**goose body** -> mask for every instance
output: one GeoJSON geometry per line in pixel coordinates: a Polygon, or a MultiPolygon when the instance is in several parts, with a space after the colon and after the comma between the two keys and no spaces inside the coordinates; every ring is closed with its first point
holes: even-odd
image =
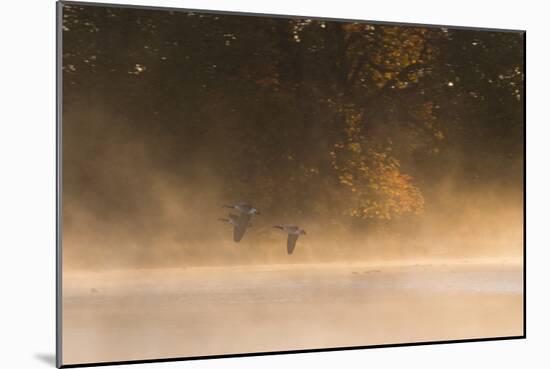
{"type": "Polygon", "coordinates": [[[243,237],[247,229],[250,225],[250,221],[253,216],[259,214],[259,211],[250,204],[243,203],[239,203],[234,205],[223,205],[224,208],[229,208],[233,209],[238,210],[240,214],[239,216],[230,214],[230,219],[227,221],[234,226],[233,238],[235,242],[239,242],[243,237]]]}
{"type": "Polygon", "coordinates": [[[294,249],[295,249],[297,240],[300,235],[306,235],[306,234],[305,230],[300,228],[300,227],[294,225],[286,226],[277,225],[273,227],[282,230],[288,234],[287,241],[287,252],[289,255],[293,253],[294,249]]]}

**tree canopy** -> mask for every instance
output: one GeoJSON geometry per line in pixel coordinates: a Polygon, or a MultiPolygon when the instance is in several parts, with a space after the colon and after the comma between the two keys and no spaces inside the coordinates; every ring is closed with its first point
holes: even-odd
{"type": "Polygon", "coordinates": [[[303,18],[286,18],[75,5],[63,5],[63,78],[64,112],[69,115],[87,114],[83,107],[114,117],[108,123],[88,128],[67,119],[64,127],[67,173],[65,179],[70,201],[73,188],[90,188],[89,207],[104,202],[126,204],[113,188],[96,177],[107,176],[92,165],[83,165],[83,157],[97,157],[111,134],[131,137],[160,171],[172,174],[183,186],[202,176],[217,177],[220,182],[220,198],[247,199],[277,214],[319,214],[364,222],[374,219],[388,220],[422,214],[433,186],[449,175],[466,187],[491,182],[522,186],[524,34],[517,32],[367,23],[303,18]],[[87,135],[97,139],[87,147],[72,138],[87,135]]]}

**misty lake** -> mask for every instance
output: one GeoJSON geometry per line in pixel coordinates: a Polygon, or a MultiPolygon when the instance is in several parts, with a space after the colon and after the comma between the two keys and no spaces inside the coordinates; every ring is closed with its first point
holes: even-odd
{"type": "Polygon", "coordinates": [[[312,264],[119,270],[96,272],[68,272],[64,274],[63,319],[63,363],[75,363],[181,357],[352,346],[510,336],[522,335],[523,329],[523,276],[521,264],[510,263],[494,264],[484,263],[385,265],[343,264],[312,264]]]}

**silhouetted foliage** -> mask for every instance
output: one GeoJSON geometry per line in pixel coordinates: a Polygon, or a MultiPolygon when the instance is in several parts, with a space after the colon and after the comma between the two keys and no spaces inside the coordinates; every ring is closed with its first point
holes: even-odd
{"type": "MultiPolygon", "coordinates": [[[[63,44],[64,110],[78,115],[83,106],[112,116],[112,125],[101,128],[106,140],[114,132],[129,132],[147,147],[148,157],[158,169],[178,177],[182,186],[200,176],[215,176],[222,179],[222,198],[247,199],[275,213],[317,213],[337,217],[392,219],[404,214],[420,214],[429,196],[430,185],[452,172],[466,187],[489,181],[521,181],[523,140],[523,33],[480,31],[428,27],[397,26],[307,19],[292,19],[121,8],[65,5],[63,9],[63,44]]],[[[67,140],[67,165],[75,167],[83,155],[101,155],[97,146],[84,147],[67,140]]],[[[66,179],[68,192],[72,183],[99,185],[90,168],[77,170],[66,179]]],[[[66,136],[93,134],[72,122],[64,127],[66,136]]],[[[90,201],[120,201],[109,197],[109,189],[104,189],[101,196],[90,197],[90,201]]]]}

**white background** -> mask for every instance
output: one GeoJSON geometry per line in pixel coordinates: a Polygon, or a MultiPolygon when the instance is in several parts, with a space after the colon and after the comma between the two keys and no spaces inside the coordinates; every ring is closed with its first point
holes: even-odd
{"type": "MultiPolygon", "coordinates": [[[[528,283],[527,340],[442,345],[291,355],[209,360],[141,365],[133,368],[274,368],[289,367],[402,368],[549,368],[547,351],[550,347],[549,300],[549,244],[547,235],[549,202],[548,149],[550,142],[549,118],[547,113],[550,67],[548,17],[543,1],[425,1],[416,0],[368,1],[340,0],[328,3],[318,1],[278,0],[261,1],[253,0],[175,0],[169,1],[127,0],[133,4],[346,18],[520,29],[527,29],[527,128],[527,189],[528,283]]],[[[0,367],[13,368],[53,367],[55,315],[54,283],[55,279],[55,94],[55,4],[53,0],[4,1],[1,8],[0,37],[0,218],[0,367]]]]}

